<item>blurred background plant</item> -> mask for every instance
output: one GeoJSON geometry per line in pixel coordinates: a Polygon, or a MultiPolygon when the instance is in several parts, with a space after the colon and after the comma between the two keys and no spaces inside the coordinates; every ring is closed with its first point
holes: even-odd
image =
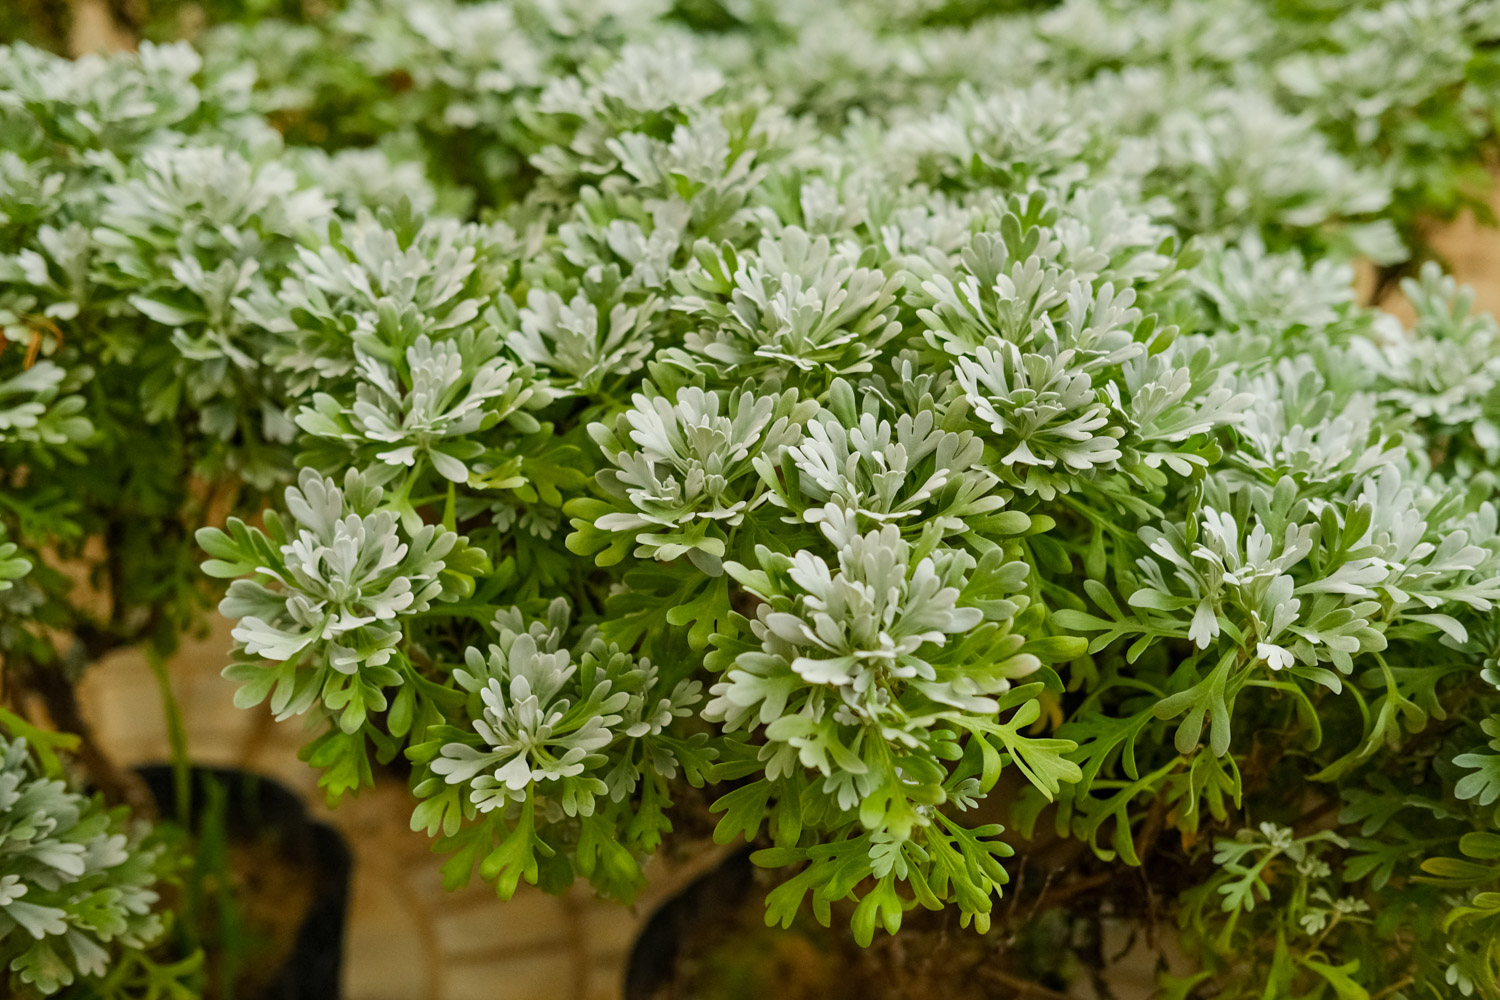
{"type": "MultiPolygon", "coordinates": [[[[59,856],[67,882],[54,876],[16,894],[18,911],[41,905],[40,892],[99,910],[90,940],[50,919],[8,923],[0,933],[10,947],[30,932],[44,951],[19,951],[10,968],[16,990],[50,993],[71,982],[41,932],[65,934],[72,970],[105,995],[139,995],[152,958],[142,948],[162,938],[162,920],[136,929],[160,894],[149,887],[173,852],[129,847],[159,837],[138,825],[157,813],[143,782],[99,745],[75,694],[83,672],[117,650],[145,646],[170,708],[164,663],[186,631],[200,625],[210,597],[198,581],[194,529],[236,510],[256,512],[268,489],[290,476],[292,425],[282,410],[280,381],[259,360],[268,347],[237,315],[232,302],[260,282],[278,282],[298,243],[330,220],[337,206],[278,160],[282,141],[250,108],[249,76],[233,69],[215,74],[189,46],[144,44],[140,53],[66,61],[25,45],[8,48],[0,65],[0,219],[0,568],[0,654],[13,770],[26,774],[26,746],[39,733],[21,720],[44,717],[71,737],[66,750],[79,766],[72,778],[99,792],[92,800],[62,789],[58,752],[48,751],[47,785],[72,804],[60,812],[25,795],[9,806],[19,827],[78,844],[106,870],[96,877],[59,856]],[[108,948],[135,972],[105,965],[108,948]],[[115,878],[132,879],[131,896],[111,883],[115,878]],[[128,906],[130,922],[109,914],[128,906]]],[[[196,962],[160,966],[201,986],[196,962]]],[[[57,854],[43,842],[17,852],[57,854]]]]}

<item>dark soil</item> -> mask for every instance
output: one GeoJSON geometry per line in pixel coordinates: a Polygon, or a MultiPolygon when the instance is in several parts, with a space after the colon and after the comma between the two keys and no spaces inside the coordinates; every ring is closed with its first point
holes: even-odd
{"type": "Polygon", "coordinates": [[[235,937],[227,946],[207,951],[208,986],[204,1000],[256,1000],[266,995],[275,978],[281,974],[295,953],[298,934],[319,892],[323,881],[312,860],[291,849],[272,830],[248,840],[232,839],[228,847],[227,894],[237,912],[227,920],[213,917],[212,898],[209,902],[209,924],[204,933],[206,941],[235,937]],[[226,973],[230,975],[230,989],[224,989],[226,973]]]}
{"type": "MultiPolygon", "coordinates": [[[[204,956],[203,1000],[336,1000],[349,867],[348,852],[335,833],[311,821],[295,795],[266,778],[226,769],[194,768],[190,822],[181,850],[187,864],[177,875],[172,908],[180,913],[176,947],[186,954],[201,949],[204,956]]],[[[174,779],[169,769],[157,767],[141,771],[168,817],[177,815],[174,779]]]]}

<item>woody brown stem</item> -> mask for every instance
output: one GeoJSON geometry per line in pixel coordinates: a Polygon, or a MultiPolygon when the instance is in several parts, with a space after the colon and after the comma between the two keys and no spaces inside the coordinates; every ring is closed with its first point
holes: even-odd
{"type": "Polygon", "coordinates": [[[88,777],[109,803],[127,805],[135,816],[153,820],[157,815],[155,800],[141,777],[133,771],[120,767],[100,746],[77,698],[76,690],[59,669],[42,667],[29,672],[27,685],[41,697],[53,725],[60,730],[74,734],[79,738],[77,758],[88,777]]]}
{"type": "Polygon", "coordinates": [[[1069,1000],[1069,994],[1058,992],[1033,981],[1016,976],[998,968],[981,966],[975,970],[984,977],[992,980],[1014,991],[1017,998],[1043,998],[1043,1000],[1069,1000]]]}
{"type": "Polygon", "coordinates": [[[1040,912],[1057,907],[1078,896],[1106,885],[1122,873],[1114,871],[1105,871],[1075,880],[1054,888],[1044,889],[1033,906],[1033,912],[1040,912]]]}

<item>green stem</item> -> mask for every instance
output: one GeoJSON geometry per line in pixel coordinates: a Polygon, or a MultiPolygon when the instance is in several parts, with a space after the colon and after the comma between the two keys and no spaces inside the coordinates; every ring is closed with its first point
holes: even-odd
{"type": "Polygon", "coordinates": [[[153,649],[148,647],[146,653],[149,666],[157,681],[167,725],[176,802],[176,819],[185,830],[191,827],[191,764],[188,756],[186,734],[180,707],[172,688],[169,673],[164,658],[153,649]]]}

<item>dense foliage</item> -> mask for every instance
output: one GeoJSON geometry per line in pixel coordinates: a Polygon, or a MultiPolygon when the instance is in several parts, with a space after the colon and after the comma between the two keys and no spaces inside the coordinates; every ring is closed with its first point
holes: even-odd
{"type": "MultiPolygon", "coordinates": [[[[154,887],[166,868],[162,845],[142,845],[140,830],[127,830],[124,809],[106,810],[100,800],[71,792],[55,774],[48,776],[24,738],[0,742],[0,857],[4,857],[4,875],[0,875],[0,960],[11,976],[12,995],[50,995],[76,983],[79,995],[103,998],[150,996],[167,998],[192,997],[183,981],[197,966],[196,958],[168,965],[155,963],[141,950],[157,942],[165,932],[163,915],[153,910],[160,896],[154,887]]],[[[50,770],[60,773],[58,759],[41,737],[41,753],[50,770]]]]}
{"type": "Polygon", "coordinates": [[[1494,135],[1500,5],[1439,0],[1346,5],[1189,0],[1147,4],[1085,2],[984,16],[962,4],[370,2],[311,19],[221,26],[188,45],[73,63],[15,45],[0,66],[0,468],[0,577],[38,566],[0,599],[0,652],[26,677],[71,669],[119,641],[171,642],[199,600],[191,529],[204,550],[236,621],[238,703],[309,720],[307,757],[333,801],[373,782],[373,760],[410,762],[415,826],[435,836],[451,886],[479,874],[508,896],[523,880],[559,890],[581,876],[610,897],[632,898],[688,787],[712,788],[718,840],[756,842],[758,864],[787,870],[767,919],[840,912],[863,943],[916,907],[950,907],[984,931],[1020,854],[1053,835],[1087,844],[1089,872],[1142,872],[1174,897],[1180,939],[1199,971],[1162,981],[1173,997],[1500,997],[1500,542],[1494,468],[1500,453],[1500,328],[1430,262],[1403,285],[1418,318],[1409,328],[1355,303],[1352,257],[1394,266],[1422,251],[1419,222],[1465,203],[1494,135]],[[109,599],[103,616],[48,557],[90,560],[109,599]]]}

